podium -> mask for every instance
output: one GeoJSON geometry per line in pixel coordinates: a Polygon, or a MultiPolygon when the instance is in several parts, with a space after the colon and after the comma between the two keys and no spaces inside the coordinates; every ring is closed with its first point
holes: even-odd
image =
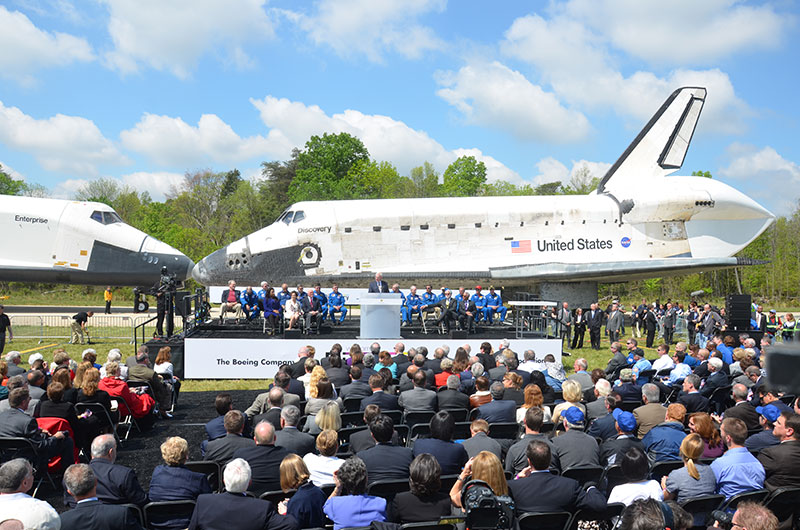
{"type": "Polygon", "coordinates": [[[366,293],[360,296],[360,335],[357,339],[401,339],[400,331],[402,299],[400,293],[366,293]]]}

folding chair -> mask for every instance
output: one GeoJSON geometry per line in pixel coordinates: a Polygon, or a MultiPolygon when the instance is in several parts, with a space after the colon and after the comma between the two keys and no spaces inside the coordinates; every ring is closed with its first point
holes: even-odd
{"type": "Polygon", "coordinates": [[[346,412],[359,412],[361,402],[362,398],[360,397],[352,397],[346,398],[343,402],[344,408],[346,412]]]}
{"type": "Polygon", "coordinates": [[[715,510],[724,500],[724,495],[705,495],[683,501],[679,504],[684,510],[693,515],[694,519],[694,526],[701,526],[705,527],[705,523],[708,514],[715,510]]]}
{"type": "Polygon", "coordinates": [[[408,410],[404,412],[403,419],[403,424],[408,425],[411,429],[417,424],[430,423],[432,419],[436,413],[435,411],[422,411],[408,410]]]}
{"type": "Polygon", "coordinates": [[[563,471],[562,476],[573,479],[579,482],[582,486],[588,482],[592,482],[599,483],[604,471],[604,468],[600,466],[581,466],[579,467],[573,467],[563,471]]]}
{"type": "Polygon", "coordinates": [[[604,510],[597,512],[590,510],[582,509],[575,512],[569,524],[569,530],[577,530],[580,522],[587,521],[611,521],[614,517],[619,517],[625,508],[624,503],[613,503],[608,505],[604,510]]]}
{"type": "Polygon", "coordinates": [[[518,518],[520,530],[564,530],[568,529],[572,518],[572,514],[568,512],[543,512],[541,513],[524,513],[518,518]]]}
{"type": "Polygon", "coordinates": [[[783,522],[785,521],[790,522],[792,528],[798,527],[795,523],[800,513],[800,488],[796,487],[783,487],[775,490],[767,499],[764,505],[775,514],[779,521],[783,522]]]}
{"type": "Polygon", "coordinates": [[[765,489],[761,489],[748,492],[741,493],[734,496],[722,503],[718,509],[722,511],[734,511],[740,502],[746,502],[762,503],[770,493],[765,489]]]}
{"type": "Polygon", "coordinates": [[[172,501],[165,501],[151,502],[144,506],[143,510],[144,526],[147,530],[154,530],[179,529],[186,528],[188,525],[194,510],[196,502],[193,500],[176,500],[172,501]]]}
{"type": "Polygon", "coordinates": [[[283,501],[285,499],[290,498],[296,493],[297,489],[291,489],[286,492],[279,490],[273,491],[269,491],[262,493],[259,497],[260,499],[269,501],[273,503],[273,505],[277,506],[279,502],[283,501]]]}
{"type": "Polygon", "coordinates": [[[668,475],[670,472],[683,467],[683,460],[667,460],[655,463],[651,468],[650,473],[651,478],[659,482],[660,484],[662,477],[668,475]]]}
{"type": "Polygon", "coordinates": [[[365,425],[363,417],[364,413],[359,411],[346,412],[340,414],[341,420],[341,425],[344,427],[359,427],[365,425]]]}
{"type": "Polygon", "coordinates": [[[453,439],[458,440],[465,440],[471,437],[470,427],[472,422],[464,421],[456,422],[455,425],[453,435],[453,439]]]}
{"type": "Polygon", "coordinates": [[[517,422],[497,422],[489,424],[489,431],[488,435],[492,438],[497,439],[515,439],[519,436],[520,426],[517,422]]]}
{"type": "Polygon", "coordinates": [[[350,438],[354,433],[366,430],[369,427],[363,426],[359,426],[357,427],[348,427],[340,429],[338,433],[339,435],[339,441],[340,445],[349,444],[350,438]]]}
{"type": "Polygon", "coordinates": [[[607,467],[604,471],[600,481],[601,484],[605,484],[606,490],[609,493],[615,486],[626,483],[627,480],[623,474],[620,464],[614,464],[614,465],[607,467]]]}
{"type": "Polygon", "coordinates": [[[48,468],[46,460],[41,456],[38,450],[31,440],[21,437],[0,437],[0,463],[4,463],[17,458],[23,458],[29,461],[34,469],[34,479],[38,479],[32,495],[34,498],[45,477],[55,490],[56,486],[48,472],[48,468]]]}
{"type": "Polygon", "coordinates": [[[403,524],[400,528],[400,530],[455,530],[455,525],[450,523],[441,523],[437,520],[438,521],[429,521],[423,522],[409,523],[403,524]]]}
{"type": "Polygon", "coordinates": [[[224,488],[220,464],[215,461],[188,461],[184,464],[187,469],[192,471],[205,474],[211,487],[213,492],[221,492],[224,488]]]}
{"type": "Polygon", "coordinates": [[[132,511],[137,518],[140,525],[144,527],[145,523],[144,516],[140,507],[134,504],[129,503],[119,505],[125,507],[132,511]]]}
{"type": "Polygon", "coordinates": [[[117,432],[118,423],[115,423],[108,411],[102,404],[90,402],[81,402],[75,404],[76,412],[79,416],[88,410],[91,411],[93,417],[96,417],[101,423],[101,429],[109,434],[113,434],[118,444],[121,445],[121,441],[117,432]]]}
{"type": "Polygon", "coordinates": [[[419,423],[410,428],[410,433],[407,439],[407,446],[411,447],[414,440],[418,438],[425,438],[430,436],[431,431],[429,423],[419,423]]]}
{"type": "Polygon", "coordinates": [[[446,411],[453,417],[455,422],[463,422],[467,421],[469,410],[467,409],[441,409],[446,411]]]}
{"type": "Polygon", "coordinates": [[[367,494],[384,498],[388,500],[393,499],[396,494],[410,490],[410,485],[408,479],[403,479],[401,480],[394,480],[376,481],[369,485],[367,489],[367,494]]]}
{"type": "Polygon", "coordinates": [[[624,411],[629,412],[633,412],[633,410],[643,405],[643,401],[622,401],[620,404],[620,408],[624,411]]]}

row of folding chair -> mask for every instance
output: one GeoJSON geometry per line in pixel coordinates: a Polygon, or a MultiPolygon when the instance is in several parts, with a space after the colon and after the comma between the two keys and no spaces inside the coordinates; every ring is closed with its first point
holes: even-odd
{"type": "Polygon", "coordinates": [[[136,516],[140,525],[147,530],[162,530],[178,528],[169,524],[169,522],[175,519],[190,519],[194,510],[196,502],[193,500],[177,500],[175,501],[167,501],[151,502],[141,508],[134,504],[122,504],[127,508],[136,516]]]}

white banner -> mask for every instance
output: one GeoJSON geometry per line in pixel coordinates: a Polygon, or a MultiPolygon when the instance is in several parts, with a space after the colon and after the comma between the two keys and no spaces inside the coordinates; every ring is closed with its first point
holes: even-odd
{"type": "MultiPolygon", "coordinates": [[[[184,341],[184,375],[186,379],[259,379],[272,378],[280,365],[295,362],[298,358],[297,354],[300,347],[309,345],[315,347],[317,360],[323,358],[334,343],[341,343],[346,353],[352,343],[338,339],[235,339],[189,338],[184,341]]],[[[510,349],[516,352],[521,361],[524,350],[532,349],[536,354],[536,359],[541,362],[547,353],[554,355],[557,361],[561,361],[561,351],[562,341],[557,339],[534,339],[520,340],[510,339],[510,349]]],[[[407,349],[418,346],[426,346],[429,350],[429,358],[433,356],[433,349],[446,344],[450,347],[450,357],[452,358],[457,348],[470,343],[473,355],[480,351],[480,345],[484,340],[460,340],[412,339],[402,341],[407,349]]],[[[363,351],[369,351],[369,346],[375,341],[358,339],[363,351]]],[[[391,351],[397,341],[382,344],[382,348],[391,351]]],[[[496,350],[498,344],[492,344],[496,350]]]]}

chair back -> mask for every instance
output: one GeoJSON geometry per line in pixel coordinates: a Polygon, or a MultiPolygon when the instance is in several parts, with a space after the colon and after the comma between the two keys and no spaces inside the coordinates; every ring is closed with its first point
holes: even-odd
{"type": "Polygon", "coordinates": [[[572,514],[568,512],[543,512],[541,513],[524,513],[519,518],[519,524],[520,530],[568,530],[572,518],[572,514]]]}
{"type": "Polygon", "coordinates": [[[119,505],[123,506],[131,511],[137,519],[137,520],[142,527],[145,527],[145,522],[143,513],[141,508],[135,504],[129,503],[119,505]]]}
{"type": "Polygon", "coordinates": [[[585,509],[581,509],[575,512],[570,522],[569,527],[570,530],[577,530],[580,522],[591,521],[596,521],[600,522],[609,521],[616,517],[619,517],[625,508],[624,503],[613,503],[608,505],[601,512],[585,509]]]}
{"type": "Polygon", "coordinates": [[[34,467],[38,467],[38,452],[36,448],[29,439],[21,437],[0,437],[0,464],[4,463],[17,458],[24,458],[30,462],[34,467]]]}
{"type": "Polygon", "coordinates": [[[520,432],[521,426],[515,422],[497,422],[489,424],[489,431],[488,435],[492,438],[497,439],[517,439],[520,432]]]}
{"type": "Polygon", "coordinates": [[[454,427],[453,436],[453,440],[465,440],[471,437],[470,426],[472,422],[465,421],[460,422],[456,422],[454,427]]]}
{"type": "Polygon", "coordinates": [[[413,433],[413,427],[418,424],[426,424],[430,423],[436,413],[435,411],[421,411],[409,410],[404,412],[403,419],[403,423],[411,427],[413,433]]]}
{"type": "Polygon", "coordinates": [[[148,503],[143,509],[144,527],[149,530],[183,529],[187,527],[193,513],[196,504],[194,500],[175,500],[173,501],[161,501],[148,503]]]}
{"type": "Polygon", "coordinates": [[[101,431],[113,434],[119,444],[119,438],[116,431],[117,425],[113,420],[109,412],[101,403],[91,402],[81,402],[75,404],[76,412],[79,415],[88,410],[92,412],[92,417],[96,417],[100,425],[101,431]]]}
{"type": "Polygon", "coordinates": [[[224,488],[220,464],[215,461],[187,461],[184,465],[186,468],[192,471],[205,474],[213,492],[221,492],[224,488]]]}
{"type": "Polygon", "coordinates": [[[680,469],[684,464],[682,460],[667,460],[655,463],[651,468],[650,473],[651,478],[659,482],[660,483],[662,477],[677,469],[680,469]]]}
{"type": "Polygon", "coordinates": [[[394,480],[376,481],[369,485],[367,489],[367,494],[384,498],[391,501],[397,493],[405,492],[410,490],[409,479],[402,479],[400,480],[394,480]]]}
{"type": "Polygon", "coordinates": [[[350,438],[354,433],[366,430],[369,428],[365,426],[358,426],[356,427],[346,427],[339,430],[339,441],[340,445],[349,444],[350,438]]]}
{"type": "Polygon", "coordinates": [[[407,442],[410,447],[411,441],[417,438],[421,438],[430,437],[431,432],[430,423],[418,423],[411,427],[409,436],[407,442]]]}
{"type": "Polygon", "coordinates": [[[360,397],[351,397],[344,399],[343,404],[345,412],[359,412],[362,398],[360,397]]]}
{"type": "Polygon", "coordinates": [[[800,488],[796,487],[783,487],[775,490],[768,498],[765,503],[765,506],[772,511],[781,522],[787,521],[792,523],[792,528],[796,528],[795,522],[800,514],[800,488]]]}
{"type": "Polygon", "coordinates": [[[623,411],[630,412],[643,405],[643,401],[637,400],[635,401],[621,401],[620,407],[623,411]]]}
{"type": "Polygon", "coordinates": [[[400,530],[455,530],[455,525],[451,523],[441,523],[438,521],[427,521],[423,522],[407,523],[400,526],[400,530]]]}
{"type": "Polygon", "coordinates": [[[619,464],[614,464],[614,465],[607,467],[604,471],[601,481],[606,483],[606,491],[609,492],[616,486],[627,482],[627,480],[622,472],[621,465],[619,464]]]}
{"type": "Polygon", "coordinates": [[[453,417],[455,422],[465,422],[468,418],[469,410],[465,408],[459,409],[441,409],[446,411],[453,417]]]}
{"type": "Polygon", "coordinates": [[[696,526],[704,525],[707,515],[719,507],[724,501],[725,497],[721,495],[714,494],[701,496],[686,500],[680,503],[680,506],[689,513],[694,516],[696,526]]]}
{"type": "Polygon", "coordinates": [[[573,467],[563,471],[562,476],[573,479],[579,482],[582,486],[588,482],[593,482],[598,483],[603,474],[604,470],[603,466],[582,466],[580,467],[573,467]]]}
{"type": "Polygon", "coordinates": [[[723,511],[734,511],[740,502],[746,502],[762,503],[770,493],[765,489],[760,489],[735,495],[719,506],[719,509],[723,511]]]}
{"type": "Polygon", "coordinates": [[[279,502],[283,501],[285,499],[290,498],[296,493],[297,489],[291,489],[286,492],[279,490],[273,491],[269,491],[262,493],[259,497],[260,499],[270,501],[275,506],[277,506],[279,502]]]}
{"type": "Polygon", "coordinates": [[[350,411],[341,413],[340,417],[341,419],[341,423],[343,427],[355,427],[364,426],[365,424],[363,417],[364,413],[359,411],[350,411]]]}
{"type": "MultiPolygon", "coordinates": [[[[76,442],[75,434],[68,421],[62,418],[52,417],[38,417],[36,421],[40,429],[53,433],[60,431],[67,431],[74,444],[74,461],[77,462],[80,450],[80,448],[76,442]]],[[[66,466],[62,464],[60,455],[55,455],[48,463],[48,472],[56,472],[60,470],[66,470],[66,466]]]]}

